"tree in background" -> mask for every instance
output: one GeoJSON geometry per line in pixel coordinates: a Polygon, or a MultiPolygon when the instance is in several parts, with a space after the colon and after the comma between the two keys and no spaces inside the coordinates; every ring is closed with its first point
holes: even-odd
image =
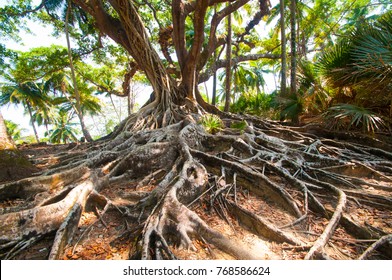
{"type": "Polygon", "coordinates": [[[1,150],[9,149],[11,150],[16,148],[15,144],[11,137],[9,136],[7,127],[4,120],[2,115],[0,111],[0,136],[1,150]]]}
{"type": "Polygon", "coordinates": [[[231,88],[232,86],[231,81],[232,71],[231,72],[232,63],[232,17],[230,13],[227,18],[227,33],[226,56],[226,60],[227,62],[225,72],[225,78],[226,76],[225,83],[225,103],[224,110],[225,112],[229,112],[230,105],[231,101],[231,88]]]}
{"type": "Polygon", "coordinates": [[[43,89],[43,85],[32,82],[18,82],[9,78],[8,82],[2,85],[1,89],[0,102],[1,105],[12,104],[22,104],[25,109],[28,113],[30,117],[30,121],[34,132],[35,137],[37,142],[40,142],[35,124],[34,111],[38,108],[43,108],[48,106],[49,99],[43,89]]]}
{"type": "Polygon", "coordinates": [[[71,122],[71,118],[70,113],[65,110],[61,110],[60,108],[58,115],[58,116],[55,120],[53,127],[49,132],[48,130],[47,136],[49,136],[49,142],[54,143],[66,143],[75,142],[78,140],[76,136],[79,132],[74,128],[77,124],[71,122]]]}
{"type": "Polygon", "coordinates": [[[285,2],[284,0],[280,0],[279,5],[280,5],[279,9],[280,13],[280,17],[281,43],[281,83],[280,90],[282,94],[286,93],[286,86],[287,80],[286,76],[287,68],[287,64],[286,43],[286,35],[285,28],[286,30],[285,21],[285,2]]]}

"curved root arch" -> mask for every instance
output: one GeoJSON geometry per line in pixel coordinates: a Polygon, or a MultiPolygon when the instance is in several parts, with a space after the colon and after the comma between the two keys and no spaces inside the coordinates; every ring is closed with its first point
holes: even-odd
{"type": "Polygon", "coordinates": [[[392,258],[389,237],[392,231],[392,217],[388,214],[392,209],[392,148],[386,144],[376,148],[366,145],[324,138],[269,122],[248,118],[248,125],[242,130],[230,128],[230,124],[239,120],[238,116],[225,116],[226,128],[215,135],[208,134],[189,114],[198,112],[198,107],[174,105],[168,108],[159,105],[152,103],[120,125],[113,139],[82,145],[62,154],[35,158],[36,165],[50,164],[50,168],[38,176],[0,185],[2,200],[0,218],[0,247],[2,258],[22,258],[24,252],[49,238],[52,244],[44,257],[53,259],[74,257],[91,239],[91,229],[102,223],[107,233],[115,222],[106,223],[105,219],[116,217],[116,227],[106,238],[112,249],[125,247],[130,257],[145,259],[171,259],[188,257],[253,259],[270,257],[279,258],[330,258],[341,259],[368,258],[392,258]],[[265,252],[258,250],[261,243],[265,252]],[[198,256],[199,251],[208,252],[198,256]],[[88,220],[89,215],[96,218],[88,220]]]}

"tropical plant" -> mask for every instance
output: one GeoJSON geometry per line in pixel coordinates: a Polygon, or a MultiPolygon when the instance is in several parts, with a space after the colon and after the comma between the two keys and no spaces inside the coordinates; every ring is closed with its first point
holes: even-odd
{"type": "Polygon", "coordinates": [[[23,128],[22,128],[16,123],[12,121],[8,120],[4,120],[8,133],[17,144],[17,141],[21,139],[22,135],[23,132],[27,130],[23,128]]]}
{"type": "Polygon", "coordinates": [[[219,116],[211,114],[206,114],[201,117],[199,122],[204,128],[208,133],[215,134],[221,130],[224,126],[223,122],[219,117],[219,116]]]}
{"type": "Polygon", "coordinates": [[[304,104],[304,100],[301,95],[297,94],[286,93],[285,95],[281,95],[277,97],[277,103],[279,104],[280,114],[280,120],[290,119],[294,124],[298,124],[299,122],[299,117],[301,113],[303,113],[304,104]]]}
{"type": "Polygon", "coordinates": [[[317,65],[319,71],[326,79],[331,87],[338,88],[340,92],[344,91],[352,93],[352,99],[351,103],[361,104],[366,102],[366,107],[378,107],[380,111],[385,111],[390,106],[390,114],[392,114],[391,100],[392,96],[392,11],[371,22],[366,22],[356,28],[349,37],[344,39],[339,42],[331,49],[325,52],[321,57],[317,65]]]}
{"type": "MultiPolygon", "coordinates": [[[[61,107],[64,111],[72,111],[72,113],[77,115],[77,108],[76,104],[77,102],[74,89],[73,84],[70,80],[69,73],[65,70],[63,71],[58,71],[52,75],[50,77],[46,82],[46,87],[51,91],[58,97],[54,98],[52,102],[56,105],[61,107]]],[[[94,92],[96,92],[96,86],[91,84],[92,83],[87,80],[80,77],[77,80],[79,96],[80,109],[83,115],[89,114],[94,115],[100,113],[102,107],[102,103],[99,98],[93,95],[94,92]]]]}
{"type": "Polygon", "coordinates": [[[243,134],[245,130],[249,125],[246,120],[243,120],[239,121],[234,121],[230,124],[230,128],[233,129],[238,130],[243,134]]]}
{"type": "MultiPolygon", "coordinates": [[[[261,94],[264,89],[266,82],[263,75],[272,72],[266,68],[262,61],[250,61],[250,62],[238,63],[237,65],[233,66],[231,79],[232,85],[231,90],[231,94],[232,102],[236,103],[243,94],[247,95],[256,93],[257,94],[261,94]]],[[[221,72],[218,77],[222,85],[225,80],[226,82],[226,72],[221,72]]],[[[222,86],[220,91],[218,91],[218,97],[220,97],[222,102],[226,95],[226,94],[222,86]]]]}
{"type": "Polygon", "coordinates": [[[275,112],[275,105],[276,93],[269,94],[261,93],[255,93],[254,91],[250,91],[242,94],[238,99],[238,100],[231,105],[230,111],[234,113],[240,113],[256,115],[265,117],[274,118],[275,112]]]}
{"type": "Polygon", "coordinates": [[[322,115],[328,128],[333,129],[339,130],[344,129],[359,129],[365,132],[374,132],[379,130],[385,127],[385,123],[383,119],[375,113],[368,109],[350,104],[338,104],[331,107],[325,112],[322,115]]]}
{"type": "Polygon", "coordinates": [[[49,99],[41,83],[29,82],[23,82],[19,83],[11,78],[8,78],[9,82],[3,83],[1,89],[0,101],[0,105],[13,104],[22,104],[28,113],[29,114],[31,123],[37,142],[39,142],[39,138],[35,124],[34,111],[39,108],[43,109],[49,105],[49,99]]]}
{"type": "Polygon", "coordinates": [[[49,137],[49,142],[54,143],[66,143],[73,142],[77,141],[77,137],[78,131],[73,127],[77,126],[77,123],[72,123],[70,114],[66,111],[64,110],[60,110],[58,116],[59,117],[55,119],[54,123],[54,127],[45,134],[49,137]]]}
{"type": "Polygon", "coordinates": [[[298,61],[297,84],[298,91],[297,93],[303,101],[303,113],[314,115],[319,114],[323,112],[328,108],[332,98],[331,98],[329,89],[324,86],[323,83],[324,82],[320,74],[316,70],[313,63],[310,60],[303,59],[298,61]]]}

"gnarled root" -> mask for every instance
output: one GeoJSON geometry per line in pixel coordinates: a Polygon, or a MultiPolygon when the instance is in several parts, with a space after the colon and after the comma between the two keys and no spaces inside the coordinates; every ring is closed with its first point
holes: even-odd
{"type": "MultiPolygon", "coordinates": [[[[319,137],[303,131],[250,117],[226,115],[225,124],[246,118],[247,126],[242,131],[227,127],[215,135],[209,134],[196,122],[198,115],[188,115],[193,110],[183,111],[180,105],[170,108],[149,106],[120,125],[112,138],[76,147],[72,154],[55,156],[57,163],[38,176],[0,185],[0,253],[3,258],[19,258],[27,249],[39,245],[47,235],[53,239],[46,257],[52,259],[75,258],[89,258],[77,251],[89,248],[105,247],[106,258],[126,248],[133,257],[145,259],[177,259],[179,251],[189,254],[203,245],[213,258],[224,255],[239,259],[256,259],[265,257],[265,252],[254,252],[255,244],[264,244],[264,248],[276,258],[333,258],[390,258],[390,235],[392,231],[392,219],[390,212],[392,170],[391,153],[392,149],[389,145],[372,147],[345,140],[341,141],[319,137]],[[363,247],[363,241],[380,240],[367,249],[363,247]],[[286,256],[287,248],[292,248],[292,256],[286,256]],[[342,245],[347,249],[342,254],[342,245]],[[97,207],[104,207],[100,213],[97,207]]],[[[41,164],[49,164],[52,160],[46,157],[34,159],[41,164]]]]}

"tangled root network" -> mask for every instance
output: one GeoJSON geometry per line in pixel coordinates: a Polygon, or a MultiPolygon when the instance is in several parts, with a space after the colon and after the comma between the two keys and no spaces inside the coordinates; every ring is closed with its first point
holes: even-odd
{"type": "Polygon", "coordinates": [[[392,259],[392,145],[367,137],[344,135],[345,139],[303,128],[289,127],[244,116],[233,116],[223,120],[226,126],[214,134],[207,133],[201,125],[189,118],[162,128],[143,130],[122,131],[110,139],[75,145],[58,146],[57,153],[52,153],[53,147],[48,146],[46,152],[30,154],[30,158],[41,171],[33,177],[0,184],[0,251],[2,259],[128,259],[381,259],[392,259]],[[240,129],[230,128],[232,123],[246,120],[246,125],[240,129]]]}

